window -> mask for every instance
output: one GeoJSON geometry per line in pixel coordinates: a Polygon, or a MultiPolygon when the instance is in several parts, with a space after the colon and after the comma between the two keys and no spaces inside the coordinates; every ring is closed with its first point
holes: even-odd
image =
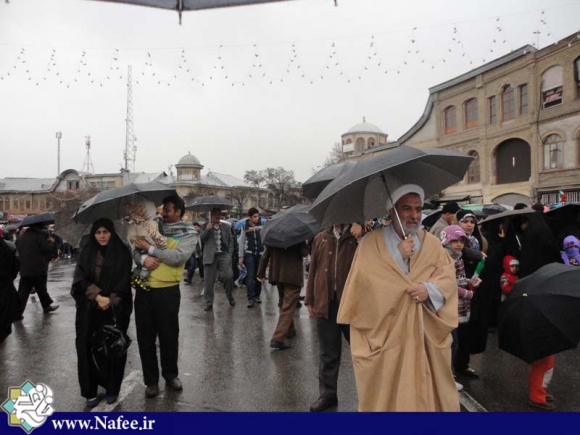
{"type": "Polygon", "coordinates": [[[577,94],[577,98],[580,98],[580,57],[579,57],[575,60],[574,65],[574,77],[576,84],[577,94]]]}
{"type": "Polygon", "coordinates": [[[561,168],[563,163],[563,140],[559,135],[555,134],[550,134],[544,141],[544,169],[552,169],[561,168]]]}
{"type": "Polygon", "coordinates": [[[373,138],[369,138],[367,141],[367,147],[370,148],[374,147],[375,145],[375,139],[373,138]]]}
{"type": "Polygon", "coordinates": [[[468,155],[474,157],[474,158],[468,169],[467,178],[467,183],[480,183],[480,162],[479,157],[477,152],[472,151],[468,153],[468,155]]]}
{"type": "Polygon", "coordinates": [[[17,200],[13,200],[13,209],[17,210],[19,209],[19,205],[17,200]]]}
{"type": "Polygon", "coordinates": [[[30,210],[31,208],[31,202],[30,200],[26,200],[26,210],[30,210]]]}
{"type": "Polygon", "coordinates": [[[478,126],[478,112],[477,99],[470,99],[465,104],[465,127],[466,129],[478,126]]]}
{"type": "Polygon", "coordinates": [[[68,190],[74,190],[79,189],[79,181],[68,181],[68,190]]]}
{"type": "Polygon", "coordinates": [[[548,68],[542,75],[542,83],[541,87],[543,108],[553,107],[562,103],[563,88],[562,73],[562,67],[558,65],[548,68]]]}
{"type": "Polygon", "coordinates": [[[362,138],[358,138],[356,141],[355,149],[356,153],[361,154],[364,152],[365,146],[365,140],[362,138]]]}
{"type": "Polygon", "coordinates": [[[527,84],[524,84],[519,87],[519,98],[520,96],[519,102],[520,112],[519,110],[520,115],[527,114],[528,112],[528,89],[527,84]]]}
{"type": "Polygon", "coordinates": [[[514,89],[509,85],[504,87],[501,95],[502,107],[502,121],[506,121],[511,120],[515,118],[515,106],[514,89]]]}
{"type": "Polygon", "coordinates": [[[444,110],[445,134],[451,134],[456,132],[457,127],[456,110],[455,106],[450,106],[444,110]]]}
{"type": "Polygon", "coordinates": [[[489,113],[490,115],[489,120],[490,124],[495,124],[497,121],[497,96],[493,96],[489,98],[489,113]]]}
{"type": "Polygon", "coordinates": [[[4,210],[4,202],[3,198],[0,198],[0,210],[4,210]]]}
{"type": "Polygon", "coordinates": [[[39,203],[37,199],[34,199],[32,205],[34,210],[38,210],[39,206],[39,203]]]}

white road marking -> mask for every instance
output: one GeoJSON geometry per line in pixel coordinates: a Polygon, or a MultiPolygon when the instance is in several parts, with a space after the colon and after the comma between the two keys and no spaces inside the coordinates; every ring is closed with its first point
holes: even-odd
{"type": "Polygon", "coordinates": [[[142,379],[143,373],[139,370],[134,370],[130,373],[124,378],[118,398],[117,402],[110,404],[106,403],[105,399],[98,405],[92,409],[92,412],[112,412],[116,406],[122,402],[131,392],[136,386],[140,385],[145,387],[142,379]]]}
{"type": "Polygon", "coordinates": [[[488,412],[484,407],[471,396],[463,390],[464,391],[459,392],[459,398],[460,404],[470,412],[488,412]]]}

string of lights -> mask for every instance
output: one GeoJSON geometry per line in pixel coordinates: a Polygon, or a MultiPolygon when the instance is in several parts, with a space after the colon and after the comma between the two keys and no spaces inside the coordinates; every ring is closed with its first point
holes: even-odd
{"type": "MultiPolygon", "coordinates": [[[[479,65],[514,49],[504,29],[502,17],[495,17],[492,24],[493,30],[485,51],[481,54],[474,53],[475,49],[468,49],[466,33],[470,31],[470,26],[451,25],[448,46],[441,48],[439,55],[433,55],[433,50],[420,49],[422,45],[428,45],[429,35],[422,35],[418,27],[407,30],[406,50],[396,59],[387,49],[391,42],[384,37],[393,33],[383,32],[367,36],[366,55],[353,58],[352,50],[348,55],[341,38],[321,42],[326,45],[324,60],[309,61],[303,53],[305,42],[287,43],[287,55],[280,61],[265,58],[262,50],[270,44],[258,44],[246,45],[248,54],[241,67],[232,67],[232,48],[239,52],[239,46],[218,46],[213,48],[213,60],[208,60],[192,52],[206,47],[176,49],[171,47],[148,49],[109,48],[104,60],[95,55],[97,49],[101,55],[103,49],[78,48],[78,57],[69,56],[67,62],[64,48],[50,48],[48,53],[41,51],[35,60],[31,56],[32,49],[20,47],[13,62],[0,71],[0,83],[20,79],[38,86],[45,84],[55,84],[68,88],[81,84],[102,87],[115,80],[121,82],[124,78],[125,64],[134,63],[135,56],[142,59],[135,80],[136,85],[150,83],[168,87],[179,82],[190,82],[202,86],[215,82],[224,82],[232,86],[245,86],[250,83],[283,84],[292,78],[312,85],[333,76],[340,78],[347,83],[363,79],[372,72],[393,73],[399,74],[406,69],[413,67],[429,69],[456,59],[463,60],[467,66],[479,65]],[[158,60],[154,53],[160,50],[166,52],[175,51],[176,55],[169,61],[158,60]],[[40,60],[44,58],[48,59],[45,64],[40,60]]],[[[558,42],[548,23],[544,9],[542,9],[537,29],[530,33],[536,38],[532,45],[538,47],[541,34],[551,42],[558,42]]]]}

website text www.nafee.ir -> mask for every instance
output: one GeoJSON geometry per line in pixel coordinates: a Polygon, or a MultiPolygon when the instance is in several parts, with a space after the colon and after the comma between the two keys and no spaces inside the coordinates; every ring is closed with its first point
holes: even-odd
{"type": "Polygon", "coordinates": [[[147,430],[153,430],[155,422],[155,420],[149,419],[145,416],[141,419],[127,419],[122,415],[114,416],[114,417],[106,415],[95,415],[88,419],[53,419],[51,422],[54,429],[59,430],[73,430],[77,429],[86,430],[136,430],[140,431],[147,430]]]}

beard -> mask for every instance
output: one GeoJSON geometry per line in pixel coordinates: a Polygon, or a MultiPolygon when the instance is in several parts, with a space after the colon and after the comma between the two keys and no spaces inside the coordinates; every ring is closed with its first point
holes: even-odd
{"type": "MultiPolygon", "coordinates": [[[[407,220],[409,221],[402,222],[402,230],[401,232],[405,235],[416,235],[419,229],[419,222],[411,220],[407,220]],[[413,223],[416,223],[416,225],[409,225],[413,223]]],[[[394,227],[398,230],[399,230],[400,232],[401,228],[397,219],[396,218],[393,222],[394,227]]]]}

